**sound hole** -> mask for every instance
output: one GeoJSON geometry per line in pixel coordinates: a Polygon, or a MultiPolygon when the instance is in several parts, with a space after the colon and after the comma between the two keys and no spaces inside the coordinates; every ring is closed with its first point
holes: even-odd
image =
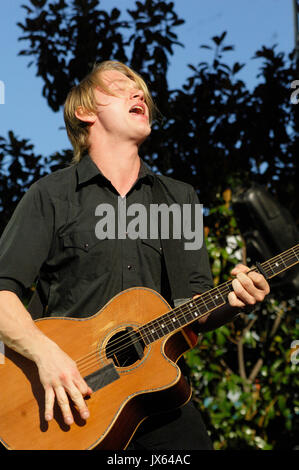
{"type": "Polygon", "coordinates": [[[126,329],[119,332],[112,336],[109,340],[106,347],[106,356],[112,359],[114,363],[117,367],[124,367],[132,365],[143,357],[145,345],[138,331],[133,330],[131,327],[127,327],[126,329]]]}

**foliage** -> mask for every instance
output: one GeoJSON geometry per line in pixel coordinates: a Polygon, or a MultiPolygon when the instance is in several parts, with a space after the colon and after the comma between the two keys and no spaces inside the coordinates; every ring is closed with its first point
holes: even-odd
{"type": "Polygon", "coordinates": [[[34,154],[34,145],[27,139],[20,139],[10,130],[7,137],[0,136],[0,233],[2,233],[12,214],[17,204],[23,195],[28,189],[32,183],[51,171],[54,171],[63,166],[62,162],[69,161],[72,155],[70,150],[45,157],[34,154]]]}
{"type": "MultiPolygon", "coordinates": [[[[143,75],[148,82],[160,111],[160,118],[154,122],[151,136],[141,148],[143,158],[156,170],[192,184],[197,190],[206,210],[206,239],[216,285],[227,280],[231,269],[239,261],[238,252],[246,261],[246,253],[230,203],[231,192],[238,186],[256,182],[265,186],[290,210],[298,223],[299,204],[298,171],[298,107],[291,104],[291,82],[296,79],[296,65],[292,55],[286,56],[273,48],[261,47],[254,57],[261,63],[256,87],[250,91],[237,75],[245,65],[237,62],[228,67],[224,57],[235,49],[226,42],[226,32],[212,38],[211,43],[202,46],[202,50],[211,51],[211,61],[201,61],[201,50],[194,59],[198,64],[189,64],[190,74],[179,89],[170,90],[167,78],[169,63],[176,47],[181,47],[176,31],[183,20],[175,12],[174,3],[168,0],[138,0],[125,15],[113,5],[110,11],[101,10],[99,0],[24,0],[24,21],[18,24],[22,32],[20,39],[26,44],[19,54],[29,57],[44,85],[42,93],[53,112],[60,110],[70,88],[89,72],[95,62],[110,59],[126,62],[143,75]]],[[[236,321],[202,337],[199,347],[187,354],[196,398],[217,449],[292,449],[295,445],[298,432],[298,365],[290,364],[290,343],[299,336],[297,299],[285,301],[273,292],[270,298],[248,316],[241,314],[236,321]]],[[[66,149],[49,156],[36,155],[30,140],[17,137],[11,130],[7,137],[0,136],[0,233],[6,225],[16,204],[31,183],[47,173],[65,165],[71,158],[71,149],[66,149]]]]}
{"type": "MultiPolygon", "coordinates": [[[[277,298],[277,293],[273,292],[265,302],[248,315],[241,313],[234,322],[201,336],[198,347],[187,353],[187,362],[192,372],[192,381],[195,399],[208,425],[216,449],[261,449],[265,450],[291,449],[298,445],[299,415],[299,387],[298,365],[291,362],[291,342],[299,339],[299,298],[285,300],[277,298]]],[[[225,193],[221,205],[214,208],[207,235],[207,245],[211,259],[212,270],[216,284],[224,282],[230,277],[230,269],[245,258],[244,247],[229,202],[229,194],[225,193]],[[232,238],[235,243],[229,243],[228,237],[232,238]]]]}

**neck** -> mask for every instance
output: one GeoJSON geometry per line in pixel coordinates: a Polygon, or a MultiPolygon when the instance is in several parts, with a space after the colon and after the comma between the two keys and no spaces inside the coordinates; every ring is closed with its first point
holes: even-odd
{"type": "MultiPolygon", "coordinates": [[[[197,298],[188,301],[182,305],[171,310],[140,327],[138,330],[145,344],[148,345],[156,340],[180,329],[187,325],[195,322],[228,303],[227,298],[228,294],[233,290],[232,285],[232,281],[228,281],[204,293],[197,298]]],[[[299,263],[299,243],[291,248],[261,264],[257,263],[258,267],[252,268],[252,271],[261,272],[265,275],[268,280],[292,267],[299,263]]]]}
{"type": "Polygon", "coordinates": [[[103,174],[111,183],[121,196],[124,197],[133,185],[137,178],[140,167],[140,159],[138,153],[138,145],[134,142],[120,142],[111,141],[107,142],[105,139],[98,142],[93,142],[90,146],[89,153],[91,158],[103,174]]]}

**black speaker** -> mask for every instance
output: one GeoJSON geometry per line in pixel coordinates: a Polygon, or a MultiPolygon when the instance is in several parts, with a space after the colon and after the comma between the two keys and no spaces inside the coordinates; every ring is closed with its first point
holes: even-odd
{"type": "MultiPolygon", "coordinates": [[[[247,261],[248,265],[264,261],[295,245],[299,242],[299,231],[289,211],[284,207],[263,187],[253,182],[249,187],[245,188],[240,187],[234,193],[232,197],[232,203],[235,216],[241,233],[246,243],[247,261]]],[[[279,275],[271,281],[272,288],[278,289],[285,298],[289,298],[299,294],[299,270],[297,266],[279,275]]]]}

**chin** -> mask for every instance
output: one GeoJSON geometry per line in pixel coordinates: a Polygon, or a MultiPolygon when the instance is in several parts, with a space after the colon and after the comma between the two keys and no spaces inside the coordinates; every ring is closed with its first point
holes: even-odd
{"type": "Polygon", "coordinates": [[[151,132],[151,128],[149,125],[148,128],[143,130],[142,134],[140,131],[140,137],[139,135],[137,139],[138,141],[138,146],[140,146],[146,139],[150,134],[151,132]]]}

